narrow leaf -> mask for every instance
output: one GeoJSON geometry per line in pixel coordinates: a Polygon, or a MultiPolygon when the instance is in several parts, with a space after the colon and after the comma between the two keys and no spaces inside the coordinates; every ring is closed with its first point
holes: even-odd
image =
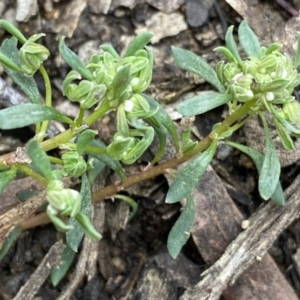
{"type": "Polygon", "coordinates": [[[298,40],[297,46],[297,50],[295,59],[294,64],[294,68],[298,68],[298,67],[300,64],[300,33],[298,33],[297,36],[297,42],[298,40]]]}
{"type": "MultiPolygon", "coordinates": [[[[234,143],[235,142],[227,141],[226,144],[227,144],[238,149],[250,157],[254,163],[258,172],[258,174],[260,174],[264,159],[264,155],[259,152],[256,150],[243,145],[234,143]]],[[[274,192],[271,198],[274,202],[280,205],[284,205],[285,204],[285,200],[283,191],[279,180],[274,191],[274,192]]]]}
{"type": "Polygon", "coordinates": [[[159,147],[156,152],[155,156],[151,162],[151,165],[153,165],[159,161],[163,155],[165,150],[167,139],[167,130],[157,119],[155,123],[153,122],[149,119],[148,119],[144,121],[153,127],[156,134],[158,138],[159,142],[159,147]]]}
{"type": "MultiPolygon", "coordinates": [[[[73,251],[77,252],[80,243],[84,235],[84,231],[82,227],[76,219],[75,217],[70,217],[68,224],[69,225],[73,226],[73,229],[67,232],[66,235],[67,242],[70,247],[73,251]]],[[[80,193],[82,197],[81,212],[86,215],[90,217],[91,211],[91,188],[87,177],[85,173],[82,177],[82,180],[80,193]]]]}
{"type": "Polygon", "coordinates": [[[96,134],[98,133],[98,131],[89,129],[88,129],[81,133],[77,141],[76,146],[76,151],[81,155],[86,149],[94,139],[96,134]]]}
{"type": "Polygon", "coordinates": [[[4,259],[3,258],[6,254],[10,248],[13,243],[17,238],[22,231],[22,230],[21,226],[16,226],[9,234],[5,241],[5,242],[2,247],[0,251],[0,260],[4,259]]]}
{"type": "Polygon", "coordinates": [[[208,149],[207,149],[192,161],[183,169],[181,170],[172,183],[167,194],[165,202],[168,203],[174,203],[180,201],[190,195],[204,173],[207,167],[212,160],[217,148],[217,141],[213,140],[211,144],[208,149]]]}
{"type": "Polygon", "coordinates": [[[110,86],[110,88],[113,92],[113,95],[114,99],[115,99],[120,96],[123,91],[126,90],[127,86],[130,84],[131,78],[130,76],[131,72],[131,68],[130,64],[123,66],[122,69],[118,71],[113,80],[110,86]]]}
{"type": "Polygon", "coordinates": [[[79,57],[69,48],[67,46],[64,41],[65,37],[60,37],[59,40],[59,50],[60,54],[66,63],[73,69],[79,73],[84,77],[89,80],[93,81],[93,76],[92,74],[86,67],[79,57]]]}
{"type": "Polygon", "coordinates": [[[133,56],[134,56],[137,51],[143,49],[148,43],[152,37],[153,35],[153,33],[147,32],[143,32],[134,38],[133,40],[129,45],[124,57],[133,56]]]}
{"type": "MultiPolygon", "coordinates": [[[[103,154],[99,154],[88,152],[87,152],[90,156],[98,160],[99,160],[116,172],[123,181],[125,178],[125,174],[124,170],[121,165],[119,161],[113,159],[107,155],[103,154]]],[[[91,144],[90,145],[94,147],[105,148],[105,144],[102,142],[98,140],[93,140],[91,144]]]]}
{"type": "Polygon", "coordinates": [[[257,57],[259,53],[261,47],[258,38],[249,26],[247,22],[246,21],[242,21],[240,25],[238,30],[239,40],[241,45],[248,56],[253,56],[257,57]]]}
{"type": "MultiPolygon", "coordinates": [[[[96,158],[93,162],[93,168],[88,170],[87,174],[90,185],[92,185],[97,177],[104,169],[106,165],[101,161],[97,159],[96,158]]],[[[91,156],[88,156],[88,160],[92,158],[91,156]]]]}
{"type": "Polygon", "coordinates": [[[179,140],[176,128],[172,120],[169,115],[161,105],[155,100],[151,97],[145,94],[141,94],[148,102],[150,106],[150,109],[153,110],[158,108],[158,110],[156,114],[148,119],[148,120],[154,124],[159,127],[160,125],[159,126],[160,123],[165,127],[172,137],[173,140],[175,145],[176,151],[178,152],[180,147],[179,146],[179,140]]]}
{"type": "Polygon", "coordinates": [[[10,129],[19,128],[47,120],[54,120],[71,124],[75,123],[69,118],[52,107],[48,107],[43,105],[31,103],[24,103],[26,104],[21,104],[0,110],[0,129],[10,129]]]}
{"type": "MultiPolygon", "coordinates": [[[[23,91],[25,93],[32,103],[41,103],[41,99],[39,91],[36,82],[33,77],[26,76],[18,71],[17,72],[5,67],[5,71],[13,80],[23,91]]],[[[21,62],[19,56],[19,52],[17,48],[17,38],[13,37],[5,40],[0,48],[0,52],[10,58],[16,65],[20,66],[21,62]]]]}
{"type": "Polygon", "coordinates": [[[64,278],[72,263],[74,259],[75,255],[75,251],[67,244],[61,256],[60,262],[61,260],[61,262],[57,267],[53,268],[50,274],[50,278],[53,285],[56,286],[58,285],[60,281],[64,278]]]}
{"type": "Polygon", "coordinates": [[[184,116],[193,116],[201,114],[206,112],[221,105],[228,103],[232,98],[231,96],[227,94],[223,94],[215,92],[205,92],[193,97],[188,99],[184,101],[177,106],[177,110],[184,116]]]}
{"type": "Polygon", "coordinates": [[[279,160],[274,144],[270,135],[269,129],[265,118],[263,114],[259,114],[261,118],[264,127],[266,142],[266,147],[264,159],[259,178],[259,192],[261,196],[264,200],[268,200],[272,196],[274,192],[279,179],[281,169],[279,160]]]}
{"type": "Polygon", "coordinates": [[[1,19],[0,22],[0,27],[4,29],[4,30],[8,32],[13,36],[17,38],[20,42],[24,44],[27,40],[23,34],[10,22],[4,19],[1,19]]]}
{"type": "Polygon", "coordinates": [[[0,172],[0,194],[1,194],[11,181],[15,178],[17,170],[17,169],[13,167],[6,171],[0,172]]]}
{"type": "Polygon", "coordinates": [[[275,118],[274,117],[275,126],[280,138],[280,140],[285,149],[290,150],[295,150],[295,147],[292,139],[284,126],[275,118]]]}
{"type": "Polygon", "coordinates": [[[225,37],[226,46],[230,51],[238,63],[241,63],[241,59],[238,51],[237,46],[233,37],[233,27],[235,26],[230,26],[227,31],[225,37]]]}
{"type": "Polygon", "coordinates": [[[221,46],[218,47],[213,50],[213,51],[217,52],[221,54],[230,62],[234,62],[238,61],[236,59],[229,49],[225,47],[221,46]]]}
{"type": "Polygon", "coordinates": [[[116,51],[111,44],[103,44],[105,45],[101,45],[100,48],[104,51],[108,52],[109,53],[117,60],[121,59],[120,58],[119,54],[116,51]]]}
{"type": "Polygon", "coordinates": [[[52,172],[51,164],[48,157],[46,153],[41,147],[38,141],[34,139],[31,139],[27,144],[27,152],[32,161],[32,164],[35,169],[46,178],[48,182],[54,179],[52,172]]]}
{"type": "Polygon", "coordinates": [[[203,59],[190,51],[181,49],[176,47],[172,47],[172,51],[174,60],[175,60],[176,64],[185,70],[192,72],[203,78],[208,82],[212,84],[219,92],[226,92],[224,87],[219,80],[216,73],[212,67],[203,59]]]}
{"type": "Polygon", "coordinates": [[[172,228],[170,232],[168,237],[167,246],[169,253],[172,257],[172,258],[176,259],[180,252],[183,246],[186,242],[190,236],[190,232],[193,226],[195,217],[195,207],[194,202],[190,194],[187,197],[186,205],[180,216],[172,228]]]}

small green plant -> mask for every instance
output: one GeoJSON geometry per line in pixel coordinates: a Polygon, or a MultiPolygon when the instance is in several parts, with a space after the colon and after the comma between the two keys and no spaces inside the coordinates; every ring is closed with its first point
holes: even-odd
{"type": "MultiPolygon", "coordinates": [[[[188,237],[194,221],[195,208],[191,193],[213,158],[219,143],[226,143],[249,155],[254,162],[259,173],[259,191],[262,198],[284,205],[284,195],[279,181],[280,165],[274,144],[271,138],[265,113],[271,114],[283,146],[287,149],[294,150],[292,136],[300,136],[300,131],[294,125],[300,123],[300,106],[291,94],[300,81],[297,69],[300,63],[300,51],[298,46],[295,62],[280,52],[280,45],[276,43],[266,48],[261,46],[256,36],[244,20],[238,28],[239,40],[248,58],[242,60],[233,37],[233,27],[229,28],[225,38],[226,46],[214,49],[225,57],[226,61],[219,61],[215,71],[201,58],[189,51],[172,47],[174,61],[181,67],[202,77],[214,86],[218,92],[207,92],[178,104],[178,111],[185,117],[192,117],[227,103],[229,110],[228,118],[213,126],[211,133],[199,143],[190,140],[191,128],[183,126],[180,137],[170,117],[160,104],[144,92],[151,82],[153,65],[153,53],[147,45],[152,36],[151,32],[142,33],[134,39],[122,57],[109,44],[101,45],[102,53],[93,55],[86,66],[76,54],[67,47],[63,37],[59,41],[59,50],[62,57],[71,68],[63,82],[63,93],[70,101],[77,102],[80,108],[78,116],[73,120],[53,108],[51,84],[43,63],[49,56],[50,52],[36,41],[44,34],[39,34],[26,39],[19,30],[5,20],[0,20],[0,26],[13,36],[5,40],[0,49],[0,62],[9,76],[15,81],[29,98],[31,102],[0,110],[0,130],[13,129],[35,124],[36,133],[34,138],[27,143],[25,157],[20,158],[14,153],[0,157],[0,193],[19,172],[32,177],[46,187],[47,215],[58,230],[66,233],[67,247],[63,256],[68,257],[61,269],[55,269],[51,275],[52,283],[57,284],[69,266],[84,234],[95,240],[102,238],[89,219],[92,197],[90,186],[105,164],[119,175],[121,181],[93,193],[94,202],[112,196],[130,203],[134,213],[138,205],[130,198],[117,192],[139,182],[156,176],[192,158],[191,162],[177,174],[166,196],[166,203],[173,203],[186,199],[185,208],[169,234],[168,247],[171,256],[176,258],[188,237]],[[231,142],[230,136],[256,114],[260,117],[264,128],[266,143],[265,153],[231,142]],[[122,165],[131,165],[147,150],[156,134],[161,145],[147,170],[126,178],[122,165]],[[111,110],[116,111],[116,131],[110,144],[106,145],[97,139],[97,132],[89,127],[111,110]],[[56,136],[45,140],[49,120],[56,120],[67,124],[70,128],[56,136]],[[177,154],[170,160],[159,163],[165,150],[167,134],[171,134],[177,154]],[[43,104],[33,76],[38,70],[43,77],[46,89],[45,100],[43,104]],[[81,178],[81,192],[64,185],[64,177],[81,178]],[[60,158],[49,156],[46,152],[58,148],[65,150],[60,158]]],[[[19,229],[13,232],[13,239],[18,235],[19,229]]]]}

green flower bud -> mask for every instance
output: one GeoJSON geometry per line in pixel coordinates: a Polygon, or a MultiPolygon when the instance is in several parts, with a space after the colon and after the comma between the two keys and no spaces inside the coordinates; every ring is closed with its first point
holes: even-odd
{"type": "Polygon", "coordinates": [[[79,192],[75,190],[71,189],[64,189],[61,181],[57,180],[53,180],[48,184],[46,194],[46,200],[48,201],[49,205],[48,204],[49,209],[52,214],[56,214],[60,213],[62,215],[70,216],[74,216],[80,211],[81,205],[81,196],[79,192]]]}
{"type": "Polygon", "coordinates": [[[78,152],[74,151],[68,151],[70,152],[65,152],[61,157],[64,163],[64,165],[62,170],[62,174],[65,176],[71,176],[75,178],[79,177],[86,172],[87,168],[87,164],[83,158],[78,152]]]}
{"type": "Polygon", "coordinates": [[[283,111],[286,119],[289,121],[293,124],[299,124],[300,122],[300,103],[296,101],[294,101],[292,102],[283,104],[283,111]]]}
{"type": "Polygon", "coordinates": [[[153,110],[150,109],[150,106],[148,102],[142,95],[138,94],[133,94],[131,98],[123,102],[124,106],[124,110],[125,110],[128,117],[143,118],[143,119],[148,118],[154,115],[158,110],[158,108],[153,110]]]}
{"type": "Polygon", "coordinates": [[[129,129],[129,137],[124,137],[119,133],[115,133],[113,142],[106,148],[109,155],[114,158],[121,161],[126,164],[131,164],[137,160],[144,152],[149,146],[153,140],[154,136],[154,129],[151,127],[144,127],[137,129],[129,129]]]}
{"type": "Polygon", "coordinates": [[[77,72],[72,69],[66,77],[63,83],[63,91],[64,95],[66,95],[69,100],[79,102],[82,109],[88,109],[97,104],[101,102],[105,94],[107,89],[105,84],[99,84],[84,79],[79,82],[79,84],[73,84],[72,82],[75,80],[81,80],[81,75],[77,72]]]}
{"type": "Polygon", "coordinates": [[[39,44],[38,44],[34,42],[40,38],[40,37],[46,35],[41,33],[42,34],[36,34],[30,37],[26,42],[20,49],[19,53],[21,62],[22,63],[21,68],[27,76],[33,76],[35,72],[39,69],[44,60],[48,58],[50,54],[49,50],[45,47],[39,44]]]}

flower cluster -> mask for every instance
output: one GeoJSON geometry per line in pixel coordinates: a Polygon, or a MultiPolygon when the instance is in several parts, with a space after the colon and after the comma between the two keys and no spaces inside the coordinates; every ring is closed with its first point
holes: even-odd
{"type": "MultiPolygon", "coordinates": [[[[270,104],[286,104],[294,101],[294,97],[292,95],[293,90],[300,82],[300,78],[292,60],[286,55],[279,52],[281,46],[275,43],[266,48],[261,46],[258,56],[252,56],[247,59],[249,60],[241,61],[236,60],[226,63],[223,61],[218,63],[216,68],[218,77],[220,81],[226,89],[226,93],[230,94],[234,98],[239,102],[245,102],[256,98],[258,107],[268,108],[270,104]]],[[[300,121],[300,116],[298,122],[300,121]]]]}
{"type": "Polygon", "coordinates": [[[42,34],[36,34],[30,37],[24,44],[20,49],[19,54],[21,62],[21,68],[24,73],[28,76],[33,76],[35,72],[39,69],[44,60],[45,60],[49,57],[50,53],[48,49],[42,45],[35,43],[39,38],[45,35],[46,34],[40,33],[42,34]]]}
{"type": "Polygon", "coordinates": [[[138,50],[132,55],[121,58],[111,46],[105,45],[102,47],[103,53],[99,55],[97,54],[93,55],[86,67],[91,73],[93,77],[92,80],[87,78],[83,79],[81,75],[78,71],[72,70],[66,77],[63,83],[63,93],[72,101],[76,101],[80,103],[81,108],[88,109],[97,104],[96,110],[102,102],[107,101],[111,108],[117,108],[123,102],[133,97],[137,94],[142,92],[149,86],[152,76],[152,68],[153,60],[151,51],[147,48],[138,50]]]}

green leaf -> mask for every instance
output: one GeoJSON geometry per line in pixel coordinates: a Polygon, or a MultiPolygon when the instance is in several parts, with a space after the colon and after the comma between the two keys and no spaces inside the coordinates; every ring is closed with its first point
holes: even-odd
{"type": "Polygon", "coordinates": [[[167,194],[165,202],[168,203],[174,203],[180,201],[190,195],[204,173],[207,167],[212,160],[217,148],[217,140],[213,140],[210,146],[202,153],[192,161],[185,167],[180,171],[172,183],[167,194]]]}
{"type": "Polygon", "coordinates": [[[121,68],[122,69],[118,71],[113,80],[110,86],[111,91],[112,89],[113,94],[113,98],[116,99],[120,96],[122,92],[124,92],[129,84],[130,84],[131,78],[130,73],[131,75],[131,65],[129,64],[121,68]]]}
{"type": "Polygon", "coordinates": [[[0,173],[0,194],[1,194],[11,181],[15,178],[17,171],[17,169],[13,167],[8,170],[1,172],[0,173]]]}
{"type": "Polygon", "coordinates": [[[13,36],[17,38],[20,42],[24,44],[27,40],[21,32],[10,22],[6,20],[2,19],[0,21],[0,27],[4,29],[4,30],[8,32],[13,36]]]}
{"type": "MultiPolygon", "coordinates": [[[[68,224],[69,225],[73,226],[73,229],[67,232],[66,235],[67,242],[70,247],[73,251],[77,252],[78,248],[79,245],[84,235],[84,231],[82,227],[75,217],[70,217],[68,224]]],[[[85,173],[82,177],[82,180],[80,193],[82,197],[81,212],[89,217],[91,213],[91,203],[92,199],[91,190],[89,182],[87,177],[85,173]]]]}
{"type": "Polygon", "coordinates": [[[279,179],[281,169],[279,160],[274,144],[270,135],[269,129],[265,118],[263,114],[259,114],[261,118],[264,127],[266,142],[266,147],[264,159],[259,178],[259,192],[261,196],[264,200],[268,200],[272,196],[274,192],[279,179]]]}
{"type": "Polygon", "coordinates": [[[163,156],[166,145],[167,139],[167,130],[157,119],[155,123],[153,122],[149,119],[148,119],[144,121],[146,122],[146,123],[152,126],[158,138],[159,142],[159,147],[157,151],[156,152],[155,156],[151,162],[151,165],[153,165],[158,162],[161,158],[163,156]]]}
{"type": "MultiPolygon", "coordinates": [[[[16,84],[20,87],[30,100],[31,103],[41,104],[41,99],[39,91],[36,82],[33,77],[26,76],[22,73],[14,71],[8,68],[5,68],[5,72],[11,77],[16,84]]],[[[5,40],[0,48],[0,52],[9,57],[16,65],[21,66],[21,62],[19,56],[19,52],[17,48],[17,38],[13,37],[5,40]]]]}
{"type": "MultiPolygon", "coordinates": [[[[254,163],[259,174],[260,174],[264,159],[264,155],[259,152],[256,150],[243,145],[237,144],[233,142],[229,141],[226,141],[226,145],[227,144],[238,149],[250,157],[254,163]]],[[[274,191],[274,192],[271,198],[271,200],[280,205],[284,205],[285,204],[285,200],[283,191],[279,180],[274,191]]]]}
{"type": "Polygon", "coordinates": [[[82,75],[82,76],[91,81],[94,79],[92,74],[86,67],[79,57],[69,48],[67,46],[64,41],[65,37],[60,37],[59,40],[59,50],[60,54],[66,63],[73,69],[82,75]]]}
{"type": "Polygon", "coordinates": [[[17,192],[16,195],[19,201],[20,200],[21,202],[25,202],[27,201],[31,198],[38,195],[41,192],[37,190],[21,190],[17,192]]]}
{"type": "Polygon", "coordinates": [[[215,92],[206,92],[198,95],[194,97],[188,99],[184,101],[177,106],[177,110],[184,116],[193,116],[201,114],[211,110],[212,109],[224,104],[228,103],[232,98],[231,96],[227,94],[223,94],[215,92]]]}
{"type": "Polygon", "coordinates": [[[158,110],[156,114],[148,119],[147,120],[152,123],[157,125],[155,126],[159,127],[160,125],[158,124],[162,124],[165,127],[172,137],[177,153],[179,150],[179,140],[176,128],[172,120],[169,115],[163,107],[155,100],[151,97],[146,94],[142,94],[142,95],[148,102],[150,106],[150,109],[153,110],[158,108],[158,110]]]}
{"type": "Polygon", "coordinates": [[[54,120],[71,124],[75,123],[69,118],[55,109],[54,108],[38,104],[30,103],[25,104],[21,104],[0,110],[0,129],[12,129],[19,128],[47,120],[54,120]]]}
{"type": "Polygon", "coordinates": [[[16,226],[9,234],[5,241],[5,242],[2,247],[0,251],[0,260],[4,259],[3,258],[7,253],[13,243],[17,238],[22,231],[22,230],[21,226],[16,226]]]}
{"type": "Polygon", "coordinates": [[[56,286],[58,285],[60,281],[64,278],[72,263],[74,259],[75,255],[75,251],[67,244],[61,256],[60,263],[57,267],[53,268],[50,274],[50,278],[53,285],[56,286]]]}
{"type": "Polygon", "coordinates": [[[191,195],[188,195],[186,199],[187,199],[186,205],[180,216],[172,228],[170,232],[168,237],[167,246],[169,253],[172,257],[172,258],[176,259],[180,252],[183,246],[186,242],[190,236],[190,232],[193,226],[195,217],[195,207],[194,202],[191,195]]]}
{"type": "Polygon", "coordinates": [[[225,37],[226,46],[230,51],[234,57],[237,62],[241,65],[242,61],[239,54],[237,47],[237,46],[233,37],[233,27],[235,26],[230,26],[227,30],[225,37]]]}
{"type": "Polygon", "coordinates": [[[0,53],[0,61],[1,65],[2,65],[8,69],[10,69],[17,72],[22,72],[22,69],[17,66],[19,65],[17,65],[5,55],[1,52],[0,53]]]}
{"type": "Polygon", "coordinates": [[[297,50],[295,59],[294,64],[294,68],[298,68],[298,67],[300,64],[300,33],[298,33],[297,36],[298,43],[297,44],[297,50]]]}
{"type": "Polygon", "coordinates": [[[48,157],[46,153],[42,148],[37,140],[33,139],[31,139],[27,144],[27,152],[32,161],[32,164],[35,169],[46,178],[47,181],[49,182],[54,179],[52,172],[51,164],[48,157]]]}
{"type": "Polygon", "coordinates": [[[98,132],[98,131],[90,129],[88,129],[81,133],[77,141],[76,146],[76,151],[81,155],[91,143],[94,140],[95,136],[98,132]]]}
{"type": "MultiPolygon", "coordinates": [[[[101,161],[97,159],[95,160],[93,160],[93,168],[88,170],[87,174],[90,185],[92,185],[97,177],[104,169],[106,165],[101,161]]],[[[93,157],[89,156],[88,155],[88,160],[89,160],[93,157]]]]}
{"type": "MultiPolygon", "coordinates": [[[[126,177],[125,174],[124,170],[121,165],[119,161],[113,159],[107,155],[103,154],[99,154],[88,152],[87,152],[90,156],[102,162],[117,173],[121,179],[122,182],[125,178],[126,177]]],[[[104,149],[105,149],[105,144],[102,142],[98,140],[93,140],[90,146],[97,147],[104,149]]]]}
{"type": "Polygon", "coordinates": [[[247,22],[246,21],[242,21],[240,25],[238,30],[239,40],[241,45],[248,56],[253,56],[258,57],[259,52],[261,47],[258,38],[249,26],[247,22]]]}
{"type": "Polygon", "coordinates": [[[152,37],[153,35],[153,33],[147,32],[143,32],[134,38],[133,40],[129,45],[124,57],[133,56],[134,56],[137,51],[143,49],[148,43],[152,37]]]}
{"type": "Polygon", "coordinates": [[[114,59],[119,60],[120,58],[119,54],[116,51],[111,44],[104,44],[100,46],[101,49],[106,52],[110,53],[113,57],[114,59]]]}
{"type": "Polygon", "coordinates": [[[217,52],[221,54],[230,62],[236,62],[236,59],[229,49],[223,46],[218,46],[220,47],[215,48],[213,51],[217,52]]]}
{"type": "Polygon", "coordinates": [[[274,120],[277,132],[278,132],[280,139],[281,142],[285,149],[290,150],[295,150],[295,147],[293,142],[288,132],[285,127],[281,124],[281,122],[276,119],[276,117],[275,116],[274,120]]]}
{"type": "Polygon", "coordinates": [[[212,84],[219,92],[224,93],[225,89],[219,80],[217,75],[213,68],[203,59],[192,52],[187,50],[181,49],[176,47],[172,47],[172,51],[174,60],[175,60],[176,64],[185,70],[192,72],[203,78],[208,82],[212,84]]]}
{"type": "Polygon", "coordinates": [[[128,203],[131,207],[131,212],[129,216],[128,221],[129,221],[133,218],[137,211],[138,207],[138,205],[136,201],[135,201],[131,198],[125,195],[120,194],[116,194],[112,196],[114,197],[113,198],[122,200],[128,203]]]}

